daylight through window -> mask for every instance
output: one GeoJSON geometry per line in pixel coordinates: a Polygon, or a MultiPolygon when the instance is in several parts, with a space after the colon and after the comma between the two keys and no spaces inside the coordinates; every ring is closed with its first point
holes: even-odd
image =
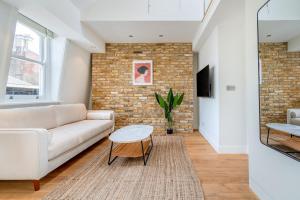
{"type": "Polygon", "coordinates": [[[9,99],[39,99],[44,97],[46,83],[45,80],[47,63],[47,53],[49,50],[49,37],[47,37],[48,30],[42,32],[43,28],[37,27],[40,25],[30,26],[30,25],[35,23],[33,22],[29,23],[18,21],[16,27],[13,47],[6,90],[6,94],[9,99]]]}

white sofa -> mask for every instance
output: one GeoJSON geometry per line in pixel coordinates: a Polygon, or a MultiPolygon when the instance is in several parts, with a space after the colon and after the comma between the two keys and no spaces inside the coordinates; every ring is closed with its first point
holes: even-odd
{"type": "Polygon", "coordinates": [[[290,124],[296,125],[300,126],[300,109],[288,109],[287,114],[287,123],[290,124]]]}
{"type": "Polygon", "coordinates": [[[87,111],[83,104],[66,104],[64,105],[57,105],[25,108],[5,109],[0,109],[0,180],[33,180],[35,190],[39,190],[39,180],[53,170],[101,139],[109,135],[114,129],[114,111],[87,111]]]}

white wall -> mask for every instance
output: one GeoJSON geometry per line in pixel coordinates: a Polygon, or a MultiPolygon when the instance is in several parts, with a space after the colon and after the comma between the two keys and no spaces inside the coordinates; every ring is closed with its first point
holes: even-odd
{"type": "Polygon", "coordinates": [[[230,15],[227,14],[218,24],[219,34],[219,57],[220,99],[220,143],[219,152],[224,153],[246,153],[247,150],[245,126],[244,97],[244,26],[244,0],[236,1],[234,5],[230,6],[230,15]],[[227,86],[236,88],[233,90],[227,90],[227,86]]]}
{"type": "Polygon", "coordinates": [[[73,42],[67,40],[65,45],[65,49],[62,68],[60,73],[59,84],[59,89],[57,92],[57,100],[64,103],[85,103],[88,107],[88,98],[90,94],[89,88],[90,78],[90,66],[91,68],[90,59],[90,53],[86,50],[80,47],[73,42]]]}
{"type": "Polygon", "coordinates": [[[212,21],[207,24],[207,27],[214,28],[212,32],[203,31],[203,35],[198,39],[205,41],[200,44],[200,70],[207,65],[214,66],[214,98],[200,98],[200,126],[199,130],[214,148],[219,153],[247,153],[247,140],[245,128],[244,97],[244,35],[244,1],[226,2],[221,2],[216,11],[218,14],[212,17],[212,21]],[[232,90],[227,90],[227,86],[235,88],[232,90]],[[210,35],[203,39],[206,35],[210,35]]]}
{"type": "Polygon", "coordinates": [[[55,37],[51,42],[51,66],[50,75],[51,83],[50,87],[51,91],[51,100],[58,101],[59,99],[61,83],[62,74],[64,66],[65,50],[66,52],[67,39],[63,37],[55,37]]]}
{"type": "Polygon", "coordinates": [[[6,86],[8,74],[10,59],[11,51],[13,44],[14,35],[17,16],[17,12],[16,9],[1,1],[0,2],[0,55],[0,102],[2,102],[5,100],[6,86]]]}
{"type": "Polygon", "coordinates": [[[245,111],[246,119],[246,129],[248,137],[249,153],[250,186],[255,193],[263,200],[299,200],[300,198],[299,182],[300,178],[300,163],[261,144],[259,138],[259,117],[258,84],[258,71],[257,36],[256,15],[259,8],[266,0],[246,0],[245,9],[245,42],[246,40],[245,65],[246,88],[245,92],[246,96],[246,113],[245,111]]]}
{"type": "Polygon", "coordinates": [[[297,36],[288,41],[288,52],[296,52],[300,51],[300,35],[297,36]]]}
{"type": "Polygon", "coordinates": [[[213,93],[213,98],[199,98],[199,130],[214,148],[217,151],[219,151],[219,133],[220,129],[219,124],[219,95],[220,97],[219,90],[219,71],[218,38],[218,28],[215,28],[214,30],[202,46],[199,52],[199,70],[203,69],[205,66],[210,65],[210,68],[214,68],[214,78],[212,87],[213,93]]]}

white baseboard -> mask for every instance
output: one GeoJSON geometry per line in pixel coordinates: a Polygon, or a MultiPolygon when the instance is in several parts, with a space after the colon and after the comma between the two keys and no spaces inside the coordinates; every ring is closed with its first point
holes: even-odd
{"type": "Polygon", "coordinates": [[[219,152],[217,153],[226,154],[247,154],[247,146],[235,146],[231,145],[233,146],[220,145],[219,148],[219,152]]]}
{"type": "Polygon", "coordinates": [[[260,200],[273,200],[276,198],[273,198],[263,190],[263,189],[251,176],[249,179],[249,183],[250,187],[252,190],[257,196],[260,200]]]}
{"type": "Polygon", "coordinates": [[[215,141],[207,131],[200,127],[199,126],[199,130],[202,135],[214,149],[216,152],[219,152],[219,148],[218,141],[215,141]]]}

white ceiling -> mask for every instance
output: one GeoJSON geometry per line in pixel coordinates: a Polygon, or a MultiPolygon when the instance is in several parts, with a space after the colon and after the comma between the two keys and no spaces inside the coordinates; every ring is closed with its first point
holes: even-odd
{"type": "Polygon", "coordinates": [[[30,18],[53,31],[58,35],[72,40],[76,42],[81,46],[91,52],[101,52],[105,51],[105,43],[155,43],[178,42],[192,42],[201,23],[200,11],[202,0],[105,0],[11,0],[4,0],[18,9],[20,13],[30,18]],[[163,34],[163,38],[158,36],[163,34]],[[132,35],[135,37],[128,37],[132,35]]]}
{"type": "Polygon", "coordinates": [[[89,8],[95,3],[98,1],[96,0],[71,0],[72,3],[81,11],[85,10],[89,8]]]}
{"type": "Polygon", "coordinates": [[[172,21],[165,22],[161,21],[141,21],[127,22],[113,21],[109,22],[105,21],[104,22],[100,21],[92,22],[86,21],[85,23],[89,26],[108,43],[151,43],[174,42],[192,42],[199,26],[199,22],[191,21],[193,22],[183,21],[178,21],[180,22],[172,21]],[[133,35],[135,37],[129,37],[129,35],[133,35]],[[163,37],[159,37],[159,35],[163,35],[163,37]]]}
{"type": "Polygon", "coordinates": [[[88,26],[106,42],[113,43],[149,43],[172,42],[192,42],[197,31],[201,21],[200,14],[201,0],[119,0],[70,0],[79,9],[81,16],[81,23],[82,23],[88,26]],[[129,37],[129,35],[133,35],[135,37],[129,37]],[[159,37],[159,35],[163,35],[165,37],[159,37]]]}
{"type": "Polygon", "coordinates": [[[260,10],[258,15],[260,20],[269,20],[273,21],[284,20],[300,20],[300,11],[299,13],[300,5],[300,1],[298,0],[271,0],[260,10]]]}
{"type": "Polygon", "coordinates": [[[272,21],[266,20],[268,21],[259,21],[259,36],[260,42],[287,42],[292,39],[300,35],[300,20],[290,20],[272,21]],[[267,37],[267,35],[271,35],[271,37],[267,37]]]}

